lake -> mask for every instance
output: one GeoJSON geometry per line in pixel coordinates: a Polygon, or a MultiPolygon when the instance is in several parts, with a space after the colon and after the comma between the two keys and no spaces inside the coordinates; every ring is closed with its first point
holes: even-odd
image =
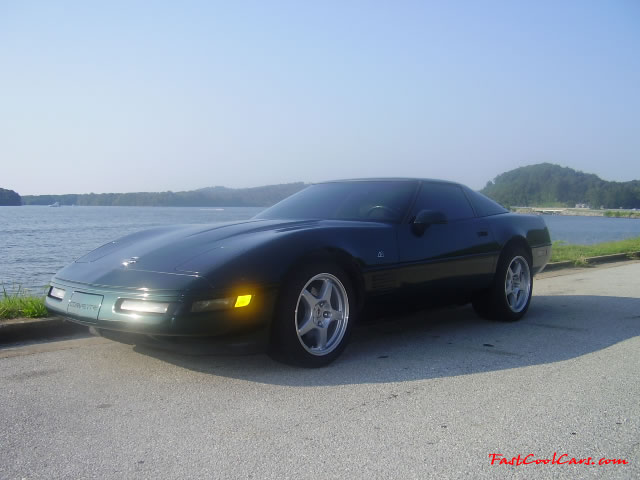
{"type": "MultiPolygon", "coordinates": [[[[59,269],[96,247],[129,233],[157,226],[185,223],[202,224],[248,219],[260,212],[260,207],[195,208],[185,207],[66,207],[54,208],[35,206],[0,207],[0,284],[11,290],[20,285],[35,293],[39,293],[59,269]]],[[[589,244],[640,236],[640,220],[602,217],[544,216],[554,241],[561,240],[571,243],[589,244]]]]}

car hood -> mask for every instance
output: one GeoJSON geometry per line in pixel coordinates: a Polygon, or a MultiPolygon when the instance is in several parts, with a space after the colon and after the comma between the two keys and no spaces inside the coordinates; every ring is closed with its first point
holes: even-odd
{"type": "Polygon", "coordinates": [[[135,233],[106,244],[80,258],[56,274],[57,278],[94,284],[109,284],[110,273],[117,273],[117,278],[122,279],[123,271],[138,272],[150,272],[176,274],[198,275],[198,260],[193,260],[208,252],[207,258],[211,259],[213,250],[219,250],[213,255],[223,261],[239,254],[241,250],[280,233],[298,229],[313,228],[320,221],[280,220],[248,220],[210,225],[184,225],[156,228],[135,233]]]}

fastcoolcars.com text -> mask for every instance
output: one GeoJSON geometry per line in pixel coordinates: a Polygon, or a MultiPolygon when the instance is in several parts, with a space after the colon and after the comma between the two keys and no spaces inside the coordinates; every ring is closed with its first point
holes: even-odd
{"type": "Polygon", "coordinates": [[[508,458],[499,453],[490,453],[489,457],[492,466],[503,465],[519,466],[528,465],[587,465],[594,466],[617,465],[626,465],[629,463],[626,459],[600,458],[587,457],[585,458],[576,458],[566,453],[562,454],[554,452],[552,458],[536,458],[535,454],[531,453],[524,456],[520,454],[514,457],[508,458]]]}

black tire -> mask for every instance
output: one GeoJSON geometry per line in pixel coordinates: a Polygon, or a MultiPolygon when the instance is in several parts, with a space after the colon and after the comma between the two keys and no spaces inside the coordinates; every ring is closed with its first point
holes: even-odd
{"type": "Polygon", "coordinates": [[[347,274],[338,266],[332,263],[315,262],[298,269],[290,275],[283,285],[273,320],[269,353],[275,359],[292,365],[315,368],[325,366],[334,361],[342,352],[346,346],[357,314],[354,288],[347,274]],[[331,284],[331,297],[328,304],[313,293],[321,294],[318,289],[327,284],[331,284]],[[298,334],[304,329],[306,319],[314,324],[306,333],[298,334]],[[322,330],[324,330],[325,349],[322,348],[322,330]],[[309,299],[319,302],[309,308],[309,299]],[[342,315],[338,314],[341,307],[342,315]]]}
{"type": "Polygon", "coordinates": [[[533,292],[533,276],[531,272],[531,256],[527,250],[519,246],[513,246],[504,251],[499,259],[493,284],[489,290],[477,293],[472,300],[473,308],[478,315],[483,318],[507,322],[513,322],[522,318],[528,310],[533,292]],[[526,286],[525,290],[518,290],[523,296],[507,294],[510,270],[513,277],[513,269],[520,266],[519,286],[526,286]]]}
{"type": "Polygon", "coordinates": [[[477,315],[482,318],[487,319],[492,319],[492,313],[491,290],[484,290],[473,295],[472,302],[471,302],[474,310],[477,315]]]}

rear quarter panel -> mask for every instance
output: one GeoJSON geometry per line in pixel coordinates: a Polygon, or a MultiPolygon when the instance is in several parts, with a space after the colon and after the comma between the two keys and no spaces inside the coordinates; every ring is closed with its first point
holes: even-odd
{"type": "Polygon", "coordinates": [[[494,237],[502,248],[510,241],[517,238],[523,238],[531,250],[532,254],[532,261],[533,273],[539,273],[548,262],[551,256],[551,240],[549,231],[544,220],[541,216],[508,213],[488,217],[494,237]]]}

